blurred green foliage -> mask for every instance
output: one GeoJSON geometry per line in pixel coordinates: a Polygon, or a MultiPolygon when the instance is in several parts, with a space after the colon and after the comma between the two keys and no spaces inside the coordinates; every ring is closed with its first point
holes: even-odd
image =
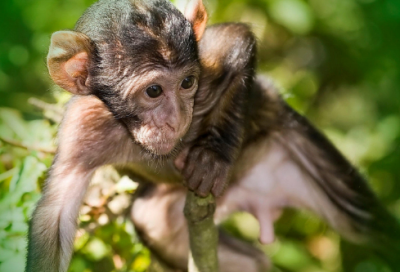
{"type": "MultiPolygon", "coordinates": [[[[400,89],[400,2],[395,0],[207,0],[206,4],[210,13],[211,23],[239,21],[250,23],[259,40],[258,71],[273,78],[288,103],[301,113],[307,115],[369,179],[373,188],[392,213],[400,219],[400,89]]],[[[50,82],[45,65],[45,59],[51,33],[58,30],[71,28],[92,0],[8,0],[0,3],[0,137],[7,141],[0,141],[0,272],[23,271],[27,224],[35,203],[40,197],[40,188],[52,159],[52,151],[57,124],[50,111],[40,112],[27,102],[31,96],[52,103],[63,104],[69,96],[50,82]]],[[[345,243],[321,221],[309,213],[287,211],[276,225],[278,237],[274,244],[263,247],[276,266],[275,271],[345,271],[364,272],[387,271],[381,264],[366,253],[345,243]]],[[[75,246],[76,251],[70,271],[144,271],[149,263],[149,254],[136,239],[132,226],[127,219],[119,217],[91,228],[84,228],[101,220],[92,214],[83,221],[75,246]]],[[[258,225],[255,219],[245,214],[236,214],[223,225],[228,231],[252,242],[257,240],[258,225]]],[[[177,6],[184,6],[185,0],[175,0],[177,6]]]]}

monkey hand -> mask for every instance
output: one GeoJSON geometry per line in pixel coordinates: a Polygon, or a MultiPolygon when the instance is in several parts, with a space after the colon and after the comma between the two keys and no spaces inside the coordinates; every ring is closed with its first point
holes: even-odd
{"type": "Polygon", "coordinates": [[[210,150],[200,146],[196,146],[186,150],[182,151],[175,161],[176,167],[180,170],[189,189],[193,191],[197,194],[204,197],[208,195],[210,192],[217,197],[222,194],[228,182],[229,163],[224,160],[216,153],[210,150]]]}

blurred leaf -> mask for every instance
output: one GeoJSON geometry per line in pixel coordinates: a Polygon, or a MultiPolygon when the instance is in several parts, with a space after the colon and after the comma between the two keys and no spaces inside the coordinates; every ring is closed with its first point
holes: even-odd
{"type": "Polygon", "coordinates": [[[0,263],[4,262],[11,258],[15,255],[15,251],[9,249],[5,249],[0,247],[0,263]]]}
{"type": "Polygon", "coordinates": [[[107,246],[102,240],[96,238],[92,238],[86,245],[82,251],[94,260],[99,260],[103,258],[108,254],[110,249],[107,246]]]}
{"type": "Polygon", "coordinates": [[[294,33],[297,34],[306,34],[312,30],[313,24],[313,15],[308,5],[304,1],[298,0],[273,0],[270,7],[271,11],[271,15],[276,21],[284,26],[294,33]]]}
{"type": "Polygon", "coordinates": [[[138,185],[139,184],[133,181],[127,176],[123,176],[116,185],[116,191],[119,193],[127,192],[129,191],[133,191],[137,189],[138,185]]]}
{"type": "Polygon", "coordinates": [[[17,168],[14,168],[10,170],[0,174],[0,182],[1,182],[7,179],[12,177],[17,174],[18,170],[17,168]]]}
{"type": "Polygon", "coordinates": [[[29,156],[24,159],[20,175],[15,178],[10,184],[10,193],[4,198],[0,200],[0,213],[18,203],[24,193],[33,192],[37,187],[37,181],[39,177],[43,175],[44,171],[46,170],[46,166],[38,161],[35,157],[29,156]]]}
{"type": "Polygon", "coordinates": [[[290,270],[297,271],[302,270],[302,269],[315,263],[312,259],[307,253],[305,249],[300,243],[287,240],[282,240],[278,243],[280,244],[279,249],[272,257],[275,263],[285,268],[292,269],[290,270]]]}
{"type": "Polygon", "coordinates": [[[141,272],[142,271],[147,271],[147,269],[150,263],[149,260],[150,259],[146,256],[138,256],[135,260],[132,266],[133,271],[141,272]]]}
{"type": "Polygon", "coordinates": [[[19,255],[14,255],[14,256],[5,261],[0,264],[0,272],[12,272],[10,271],[17,272],[23,272],[25,267],[25,256],[21,254],[17,254],[19,255]]]}
{"type": "Polygon", "coordinates": [[[86,232],[85,232],[81,235],[80,235],[75,239],[74,246],[75,251],[77,251],[81,249],[86,245],[90,238],[89,234],[86,232]]]}
{"type": "Polygon", "coordinates": [[[0,132],[0,136],[8,138],[10,138],[14,135],[12,133],[16,134],[18,138],[22,139],[27,136],[29,135],[26,126],[25,122],[22,118],[21,114],[18,111],[10,109],[4,108],[0,108],[0,119],[1,123],[0,132]]]}

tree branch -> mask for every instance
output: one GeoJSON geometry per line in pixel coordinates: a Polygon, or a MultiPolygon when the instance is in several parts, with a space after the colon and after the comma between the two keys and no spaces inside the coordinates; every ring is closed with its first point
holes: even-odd
{"type": "Polygon", "coordinates": [[[28,101],[30,104],[42,110],[45,117],[55,122],[56,123],[60,123],[62,119],[64,111],[59,105],[55,104],[50,104],[38,99],[31,97],[28,101]]]}
{"type": "Polygon", "coordinates": [[[21,143],[17,141],[11,139],[7,139],[2,137],[0,137],[0,141],[1,141],[9,145],[11,145],[15,147],[22,148],[28,150],[38,151],[39,152],[51,154],[55,154],[55,149],[38,147],[34,146],[29,146],[21,143]]]}
{"type": "Polygon", "coordinates": [[[216,206],[214,197],[211,195],[205,198],[198,197],[193,192],[188,191],[185,205],[184,212],[188,225],[190,246],[189,261],[189,272],[218,272],[218,259],[217,255],[218,237],[218,232],[213,219],[216,206]]]}

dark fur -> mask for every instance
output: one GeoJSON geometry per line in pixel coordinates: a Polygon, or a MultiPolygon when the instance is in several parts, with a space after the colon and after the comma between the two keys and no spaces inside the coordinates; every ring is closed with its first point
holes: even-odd
{"type": "Polygon", "coordinates": [[[221,195],[227,184],[230,168],[237,158],[243,141],[246,116],[246,112],[249,106],[249,97],[252,86],[255,70],[256,41],[248,26],[241,24],[220,24],[208,28],[199,44],[203,72],[198,91],[195,98],[194,117],[191,128],[187,136],[191,148],[185,161],[185,167],[182,174],[190,189],[203,196],[207,195],[210,191],[217,196],[221,195]],[[200,162],[203,167],[197,167],[200,162]],[[208,169],[207,173],[204,173],[204,169],[208,169]]]}

